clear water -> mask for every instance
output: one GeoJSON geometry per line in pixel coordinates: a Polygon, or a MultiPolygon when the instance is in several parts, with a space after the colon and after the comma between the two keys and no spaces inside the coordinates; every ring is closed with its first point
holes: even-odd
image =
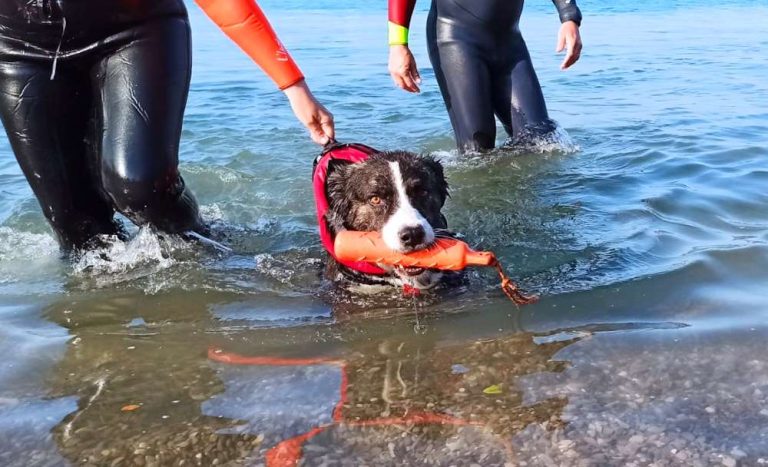
{"type": "Polygon", "coordinates": [[[382,2],[266,1],[262,2],[319,98],[335,113],[340,139],[439,154],[453,186],[446,217],[474,244],[497,252],[512,275],[543,299],[518,311],[498,290],[491,272],[474,271],[467,289],[443,298],[411,301],[388,297],[330,306],[320,276],[323,255],[316,234],[309,180],[315,148],[295,122],[285,99],[192,5],[195,66],[182,143],[183,174],[234,253],[224,254],[139,231],[132,240],[72,263],[64,262],[3,137],[0,148],[0,465],[91,465],[264,464],[272,447],[321,425],[327,428],[304,444],[302,465],[470,465],[756,465],[768,463],[768,354],[766,350],[768,257],[768,6],[759,1],[583,2],[585,55],[572,71],[561,73],[553,50],[558,21],[549,1],[528,3],[523,28],[552,113],[574,143],[530,152],[463,158],[453,153],[450,129],[425,51],[423,25],[427,2],[421,2],[414,21],[413,46],[424,77],[423,94],[411,97],[392,88],[387,72],[382,2]],[[294,365],[236,365],[217,361],[227,354],[325,360],[294,365]],[[416,414],[441,415],[442,423],[382,424],[416,414]]]}

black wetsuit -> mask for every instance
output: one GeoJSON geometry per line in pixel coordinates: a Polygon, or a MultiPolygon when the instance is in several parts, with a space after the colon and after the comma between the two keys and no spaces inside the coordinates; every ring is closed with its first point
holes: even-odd
{"type": "MultiPolygon", "coordinates": [[[[550,132],[555,128],[548,115],[543,95],[526,46],[519,28],[519,22],[524,0],[433,0],[428,20],[427,35],[430,58],[451,120],[459,150],[480,150],[494,148],[496,132],[495,114],[513,141],[550,132]]],[[[581,22],[581,14],[574,0],[554,0],[562,22],[569,21],[581,22]]]]}
{"type": "Polygon", "coordinates": [[[0,0],[0,114],[14,153],[46,216],[64,248],[81,247],[98,234],[121,234],[120,226],[112,219],[117,210],[137,224],[149,224],[170,233],[204,229],[195,200],[178,173],[178,149],[191,72],[190,30],[183,0],[0,0]]]}

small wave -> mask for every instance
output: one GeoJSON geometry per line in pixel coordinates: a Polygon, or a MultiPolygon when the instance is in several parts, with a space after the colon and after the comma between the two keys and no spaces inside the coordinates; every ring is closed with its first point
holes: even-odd
{"type": "Polygon", "coordinates": [[[557,126],[554,130],[545,134],[530,132],[519,135],[514,139],[510,138],[497,148],[488,152],[469,152],[461,153],[457,149],[433,151],[429,154],[439,159],[447,167],[475,167],[489,161],[504,157],[528,154],[545,154],[549,153],[572,154],[582,150],[564,128],[557,126]]]}
{"type": "Polygon", "coordinates": [[[212,203],[214,204],[200,206],[200,212],[201,216],[205,222],[211,223],[222,222],[224,219],[224,214],[222,208],[216,203],[212,203]]]}
{"type": "Polygon", "coordinates": [[[529,153],[540,154],[554,152],[559,152],[565,154],[571,154],[579,151],[580,147],[575,142],[565,129],[557,125],[553,131],[543,134],[536,132],[527,132],[525,131],[513,138],[508,139],[501,147],[504,152],[523,153],[529,153]]]}
{"type": "Polygon", "coordinates": [[[255,271],[282,284],[288,285],[292,285],[297,287],[306,286],[307,282],[307,278],[315,276],[324,262],[319,258],[307,257],[302,259],[293,254],[285,256],[277,256],[267,253],[262,253],[254,256],[255,261],[254,266],[255,271]]]}
{"type": "Polygon", "coordinates": [[[134,237],[127,241],[122,241],[114,237],[106,237],[101,239],[106,243],[104,247],[98,248],[81,253],[75,260],[72,267],[74,275],[95,280],[97,286],[105,286],[145,277],[170,268],[179,261],[173,257],[175,252],[191,250],[192,246],[187,242],[175,236],[159,236],[149,228],[143,226],[134,237]]]}
{"type": "Polygon", "coordinates": [[[17,231],[8,227],[0,227],[0,262],[5,262],[17,260],[21,260],[28,261],[30,258],[48,256],[54,257],[58,255],[59,249],[57,242],[51,235],[17,231]]]}
{"type": "Polygon", "coordinates": [[[250,178],[246,174],[230,168],[222,166],[211,166],[207,165],[203,166],[189,165],[184,168],[188,174],[210,176],[215,177],[225,184],[235,183],[250,178]]]}
{"type": "Polygon", "coordinates": [[[449,167],[458,166],[462,164],[462,154],[460,154],[458,150],[455,149],[451,150],[438,150],[430,152],[429,154],[437,159],[445,166],[449,167]]]}
{"type": "Polygon", "coordinates": [[[50,279],[58,274],[59,248],[57,241],[50,235],[18,231],[8,227],[0,227],[0,285],[9,285],[12,293],[24,293],[26,289],[39,293],[48,287],[42,284],[48,284],[50,279]],[[41,272],[49,270],[55,271],[51,274],[41,274],[41,272]]]}

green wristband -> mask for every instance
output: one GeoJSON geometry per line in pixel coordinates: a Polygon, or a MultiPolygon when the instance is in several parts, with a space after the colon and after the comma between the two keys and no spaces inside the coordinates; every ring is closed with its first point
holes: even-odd
{"type": "Polygon", "coordinates": [[[408,28],[394,23],[390,21],[388,23],[388,31],[389,45],[408,45],[408,40],[409,30],[408,28]]]}

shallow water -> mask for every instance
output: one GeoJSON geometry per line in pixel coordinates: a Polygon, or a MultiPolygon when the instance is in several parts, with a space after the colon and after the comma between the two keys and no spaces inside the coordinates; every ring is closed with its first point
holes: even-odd
{"type": "MultiPolygon", "coordinates": [[[[282,96],[192,7],[196,65],[182,142],[183,173],[220,235],[235,252],[224,253],[139,231],[133,240],[69,263],[64,262],[3,137],[0,146],[0,353],[0,465],[89,465],[262,464],[290,439],[324,426],[304,444],[302,465],[471,465],[759,465],[768,462],[768,378],[766,282],[768,275],[768,92],[768,8],[758,2],[616,2],[607,7],[583,1],[585,54],[574,70],[561,74],[553,51],[557,20],[549,2],[528,2],[523,27],[552,115],[573,140],[559,149],[461,158],[452,151],[450,129],[425,52],[422,27],[414,27],[414,48],[424,76],[423,94],[410,97],[392,88],[386,71],[382,5],[368,1],[349,9],[336,2],[262,2],[318,95],[336,115],[340,139],[438,154],[446,165],[453,192],[446,213],[451,225],[478,246],[495,250],[523,288],[541,294],[541,302],[518,310],[499,292],[492,272],[473,271],[467,288],[444,297],[404,300],[395,296],[330,306],[320,277],[323,255],[317,239],[309,177],[316,150],[295,123],[282,96]],[[234,356],[284,359],[234,361],[234,356]]],[[[413,24],[423,24],[426,5],[422,3],[413,24]]]]}

